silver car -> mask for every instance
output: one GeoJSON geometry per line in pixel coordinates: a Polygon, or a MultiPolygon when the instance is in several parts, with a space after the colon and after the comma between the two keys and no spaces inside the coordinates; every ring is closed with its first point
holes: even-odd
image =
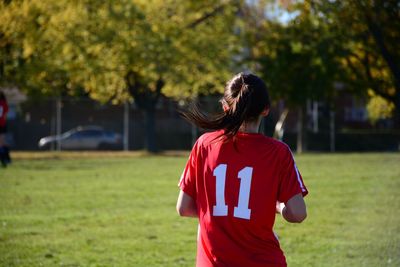
{"type": "Polygon", "coordinates": [[[102,128],[98,126],[80,126],[70,130],[60,135],[49,136],[41,138],[38,143],[39,147],[43,149],[50,148],[55,148],[59,140],[60,144],[62,150],[93,150],[100,149],[98,150],[122,149],[122,137],[120,134],[110,131],[106,131],[102,128]]]}

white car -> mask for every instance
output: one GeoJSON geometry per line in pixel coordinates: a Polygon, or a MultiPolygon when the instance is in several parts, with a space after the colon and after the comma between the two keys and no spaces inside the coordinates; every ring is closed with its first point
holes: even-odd
{"type": "Polygon", "coordinates": [[[98,126],[80,126],[70,130],[60,135],[49,136],[41,138],[38,143],[39,147],[43,149],[50,148],[55,148],[57,146],[57,142],[60,141],[61,150],[109,150],[122,149],[122,137],[120,134],[110,131],[106,131],[102,128],[98,126]]]}

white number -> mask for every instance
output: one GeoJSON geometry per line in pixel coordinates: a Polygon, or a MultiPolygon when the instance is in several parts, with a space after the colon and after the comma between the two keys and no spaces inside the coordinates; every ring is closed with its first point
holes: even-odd
{"type": "Polygon", "coordinates": [[[215,168],[213,173],[216,178],[216,204],[213,208],[213,215],[216,216],[227,216],[228,212],[228,208],[226,204],[225,203],[225,197],[224,195],[225,191],[225,187],[226,173],[227,165],[225,164],[220,164],[215,168]]]}
{"type": "MultiPolygon", "coordinates": [[[[249,203],[250,191],[253,167],[245,167],[238,173],[238,177],[241,181],[239,191],[239,195],[238,206],[234,208],[234,217],[246,219],[250,220],[251,211],[248,207],[249,203]]],[[[225,203],[225,187],[227,164],[220,164],[215,168],[213,173],[216,178],[216,205],[213,206],[213,216],[227,216],[228,212],[228,207],[225,203]]]]}
{"type": "Polygon", "coordinates": [[[239,194],[239,197],[238,206],[234,208],[234,217],[236,217],[246,219],[250,219],[251,210],[248,207],[250,194],[250,190],[252,175],[253,168],[249,167],[245,167],[245,168],[241,170],[238,174],[238,178],[241,179],[239,194]]]}

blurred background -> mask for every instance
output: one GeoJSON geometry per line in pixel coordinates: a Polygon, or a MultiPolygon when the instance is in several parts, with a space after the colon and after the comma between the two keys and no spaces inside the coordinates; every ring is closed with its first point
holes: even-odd
{"type": "Polygon", "coordinates": [[[400,2],[395,0],[379,1],[370,0],[322,1],[317,0],[289,1],[222,0],[218,1],[163,1],[127,0],[109,1],[33,0],[29,1],[1,0],[0,5],[0,90],[5,93],[10,109],[7,115],[7,143],[15,150],[147,150],[152,152],[164,150],[188,150],[202,131],[193,127],[179,116],[178,110],[197,100],[209,113],[220,110],[218,102],[227,80],[239,71],[250,71],[262,77],[268,85],[273,103],[271,115],[264,120],[261,131],[287,142],[295,151],[400,151],[400,2]]]}

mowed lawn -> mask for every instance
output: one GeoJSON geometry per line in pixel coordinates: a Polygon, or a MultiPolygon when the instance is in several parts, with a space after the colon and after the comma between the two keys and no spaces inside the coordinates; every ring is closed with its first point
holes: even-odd
{"type": "MultiPolygon", "coordinates": [[[[194,266],[196,247],[197,223],[195,219],[181,218],[176,214],[175,205],[178,192],[177,184],[188,155],[166,156],[152,156],[118,153],[82,154],[78,153],[40,154],[14,153],[14,163],[6,169],[0,169],[0,266],[119,266],[194,266]]],[[[296,161],[310,192],[306,199],[308,207],[308,218],[303,224],[292,225],[277,217],[276,228],[290,267],[361,267],[400,266],[400,154],[385,154],[307,154],[296,157],[296,161]]]]}

